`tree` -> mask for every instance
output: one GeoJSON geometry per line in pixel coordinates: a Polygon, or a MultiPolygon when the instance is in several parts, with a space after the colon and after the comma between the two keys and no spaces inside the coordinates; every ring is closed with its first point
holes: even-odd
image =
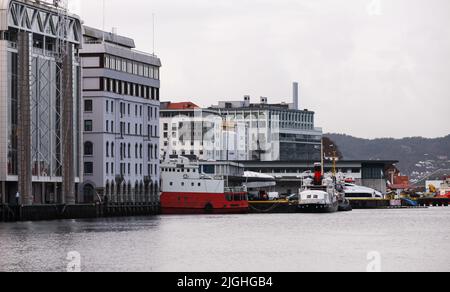
{"type": "Polygon", "coordinates": [[[324,159],[326,160],[330,160],[334,157],[338,159],[338,160],[342,160],[343,158],[343,156],[338,146],[334,141],[327,137],[323,137],[322,141],[323,145],[324,159]]]}

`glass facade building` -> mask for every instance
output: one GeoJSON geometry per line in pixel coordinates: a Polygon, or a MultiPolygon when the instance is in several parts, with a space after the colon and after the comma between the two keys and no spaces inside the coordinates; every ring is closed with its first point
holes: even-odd
{"type": "Polygon", "coordinates": [[[77,17],[69,15],[49,4],[24,1],[3,1],[0,12],[2,20],[7,18],[7,23],[2,21],[0,47],[1,72],[0,77],[0,156],[0,176],[2,201],[7,204],[15,200],[15,195],[19,192],[21,205],[64,203],[71,204],[76,203],[79,185],[82,175],[80,149],[81,145],[80,120],[80,92],[81,74],[78,53],[81,43],[81,22],[77,17]],[[61,33],[61,27],[66,27],[65,33],[61,33]]]}
{"type": "Polygon", "coordinates": [[[249,133],[248,151],[250,160],[269,161],[316,160],[320,160],[322,130],[314,127],[314,112],[305,110],[304,111],[291,109],[288,104],[269,104],[265,103],[253,104],[243,102],[238,104],[237,102],[231,103],[221,102],[218,107],[212,107],[219,111],[222,116],[227,120],[245,124],[249,133]]]}

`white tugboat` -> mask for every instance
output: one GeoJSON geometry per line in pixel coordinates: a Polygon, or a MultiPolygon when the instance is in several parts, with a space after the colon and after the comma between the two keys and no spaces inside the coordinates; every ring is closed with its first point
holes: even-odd
{"type": "Polygon", "coordinates": [[[299,193],[298,212],[305,213],[333,213],[339,211],[339,199],[342,195],[337,190],[333,178],[323,178],[320,163],[316,163],[315,166],[314,179],[308,178],[303,180],[303,186],[299,193]]]}

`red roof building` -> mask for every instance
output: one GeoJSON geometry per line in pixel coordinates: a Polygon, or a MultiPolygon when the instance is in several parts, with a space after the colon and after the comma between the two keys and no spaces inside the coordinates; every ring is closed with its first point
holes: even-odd
{"type": "Polygon", "coordinates": [[[197,105],[191,102],[182,102],[176,103],[169,102],[165,103],[162,103],[161,106],[162,109],[175,110],[193,109],[197,109],[201,108],[197,105]]]}

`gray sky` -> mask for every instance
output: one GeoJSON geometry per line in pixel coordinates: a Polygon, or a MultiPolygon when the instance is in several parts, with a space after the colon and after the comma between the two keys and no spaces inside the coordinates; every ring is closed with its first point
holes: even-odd
{"type": "MultiPolygon", "coordinates": [[[[209,106],[219,100],[239,100],[249,93],[256,102],[260,96],[269,96],[269,102],[290,101],[292,80],[301,82],[301,107],[316,111],[316,124],[327,132],[339,132],[367,138],[416,136],[435,137],[450,134],[450,1],[446,0],[126,0],[106,0],[105,28],[109,31],[116,26],[118,33],[135,38],[138,49],[152,52],[152,13],[156,13],[156,52],[163,62],[161,95],[163,100],[195,102],[202,106],[209,106]]],[[[82,17],[87,25],[103,28],[102,0],[72,0],[71,5],[82,17]]]]}

